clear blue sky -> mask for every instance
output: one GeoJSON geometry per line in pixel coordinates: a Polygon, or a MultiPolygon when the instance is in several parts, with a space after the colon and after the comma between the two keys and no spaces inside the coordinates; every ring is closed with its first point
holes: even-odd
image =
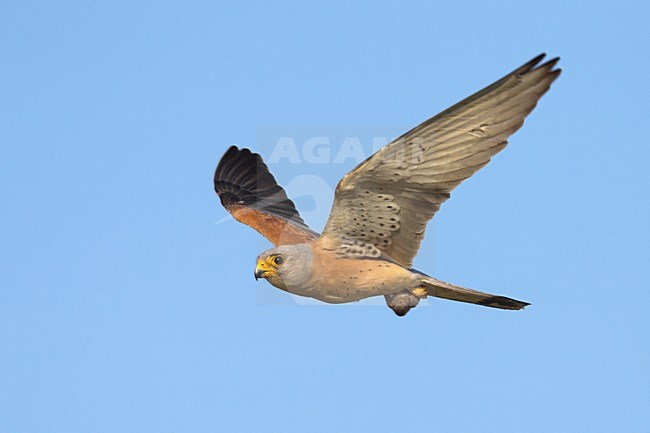
{"type": "Polygon", "coordinates": [[[0,5],[0,195],[0,433],[101,432],[648,432],[650,397],[649,181],[648,104],[650,67],[647,32],[649,9],[645,2],[384,2],[380,4],[197,2],[20,2],[0,5]],[[319,231],[328,213],[332,188],[355,162],[332,160],[346,137],[356,137],[364,146],[376,137],[395,136],[496,79],[543,51],[562,57],[563,74],[504,151],[489,166],[458,188],[433,222],[414,266],[445,280],[530,301],[527,310],[513,313],[435,299],[400,319],[383,305],[306,305],[253,278],[254,258],[269,245],[250,229],[228,220],[212,189],[212,170],[229,144],[250,147],[269,158],[280,137],[292,136],[300,149],[308,137],[327,137],[332,154],[327,164],[280,159],[270,167],[300,205],[308,222],[319,231]]]}

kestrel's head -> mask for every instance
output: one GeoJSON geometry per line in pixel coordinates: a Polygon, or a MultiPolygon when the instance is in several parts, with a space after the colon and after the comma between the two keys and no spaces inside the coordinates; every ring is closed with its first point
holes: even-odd
{"type": "Polygon", "coordinates": [[[292,287],[302,287],[308,280],[312,273],[313,252],[311,246],[307,244],[298,244],[294,245],[284,245],[265,251],[258,256],[254,275],[256,279],[264,278],[276,287],[286,290],[292,287]]]}

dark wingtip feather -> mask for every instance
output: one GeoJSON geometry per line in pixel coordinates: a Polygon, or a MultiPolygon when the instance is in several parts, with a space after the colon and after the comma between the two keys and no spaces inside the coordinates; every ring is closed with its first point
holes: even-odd
{"type": "Polygon", "coordinates": [[[561,69],[553,70],[553,69],[557,64],[560,60],[559,56],[550,59],[543,63],[540,62],[546,57],[546,53],[542,53],[520,67],[515,70],[512,74],[517,75],[523,75],[529,72],[535,71],[541,69],[547,70],[550,74],[554,74],[554,79],[561,71],[561,69]]]}
{"type": "Polygon", "coordinates": [[[522,74],[531,70],[536,66],[543,60],[546,55],[546,53],[542,53],[532,59],[521,66],[514,71],[513,70],[513,74],[522,74]]]}
{"type": "Polygon", "coordinates": [[[531,63],[534,65],[538,64],[542,60],[546,57],[547,53],[543,52],[541,53],[529,61],[529,63],[531,63]]]}
{"type": "Polygon", "coordinates": [[[545,69],[549,71],[551,71],[556,65],[559,61],[561,57],[555,57],[542,64],[535,69],[545,69]]]}
{"type": "Polygon", "coordinates": [[[259,154],[253,152],[245,148],[241,149],[232,145],[223,155],[214,173],[214,188],[224,207],[237,204],[258,209],[281,217],[303,226],[307,227],[292,201],[288,198],[284,189],[280,187],[259,154]]]}

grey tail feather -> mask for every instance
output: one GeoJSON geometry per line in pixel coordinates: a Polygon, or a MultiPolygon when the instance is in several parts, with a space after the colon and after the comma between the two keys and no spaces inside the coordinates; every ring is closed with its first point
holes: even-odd
{"type": "Polygon", "coordinates": [[[420,273],[422,286],[426,289],[428,295],[440,298],[470,303],[496,308],[512,310],[519,310],[531,304],[525,302],[501,296],[481,292],[459,286],[436,279],[420,273]]]}

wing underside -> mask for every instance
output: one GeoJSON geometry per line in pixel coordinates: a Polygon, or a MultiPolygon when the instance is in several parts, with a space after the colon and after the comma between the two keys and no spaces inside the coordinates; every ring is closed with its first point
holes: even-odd
{"type": "Polygon", "coordinates": [[[387,145],[354,169],[341,180],[337,188],[332,211],[322,235],[332,245],[337,245],[340,253],[347,256],[373,256],[386,255],[406,267],[410,267],[422,241],[427,224],[458,185],[488,163],[492,157],[507,145],[507,139],[522,126],[524,120],[560,73],[561,69],[555,69],[557,58],[541,64],[542,54],[489,86],[421,124],[387,145]]]}

